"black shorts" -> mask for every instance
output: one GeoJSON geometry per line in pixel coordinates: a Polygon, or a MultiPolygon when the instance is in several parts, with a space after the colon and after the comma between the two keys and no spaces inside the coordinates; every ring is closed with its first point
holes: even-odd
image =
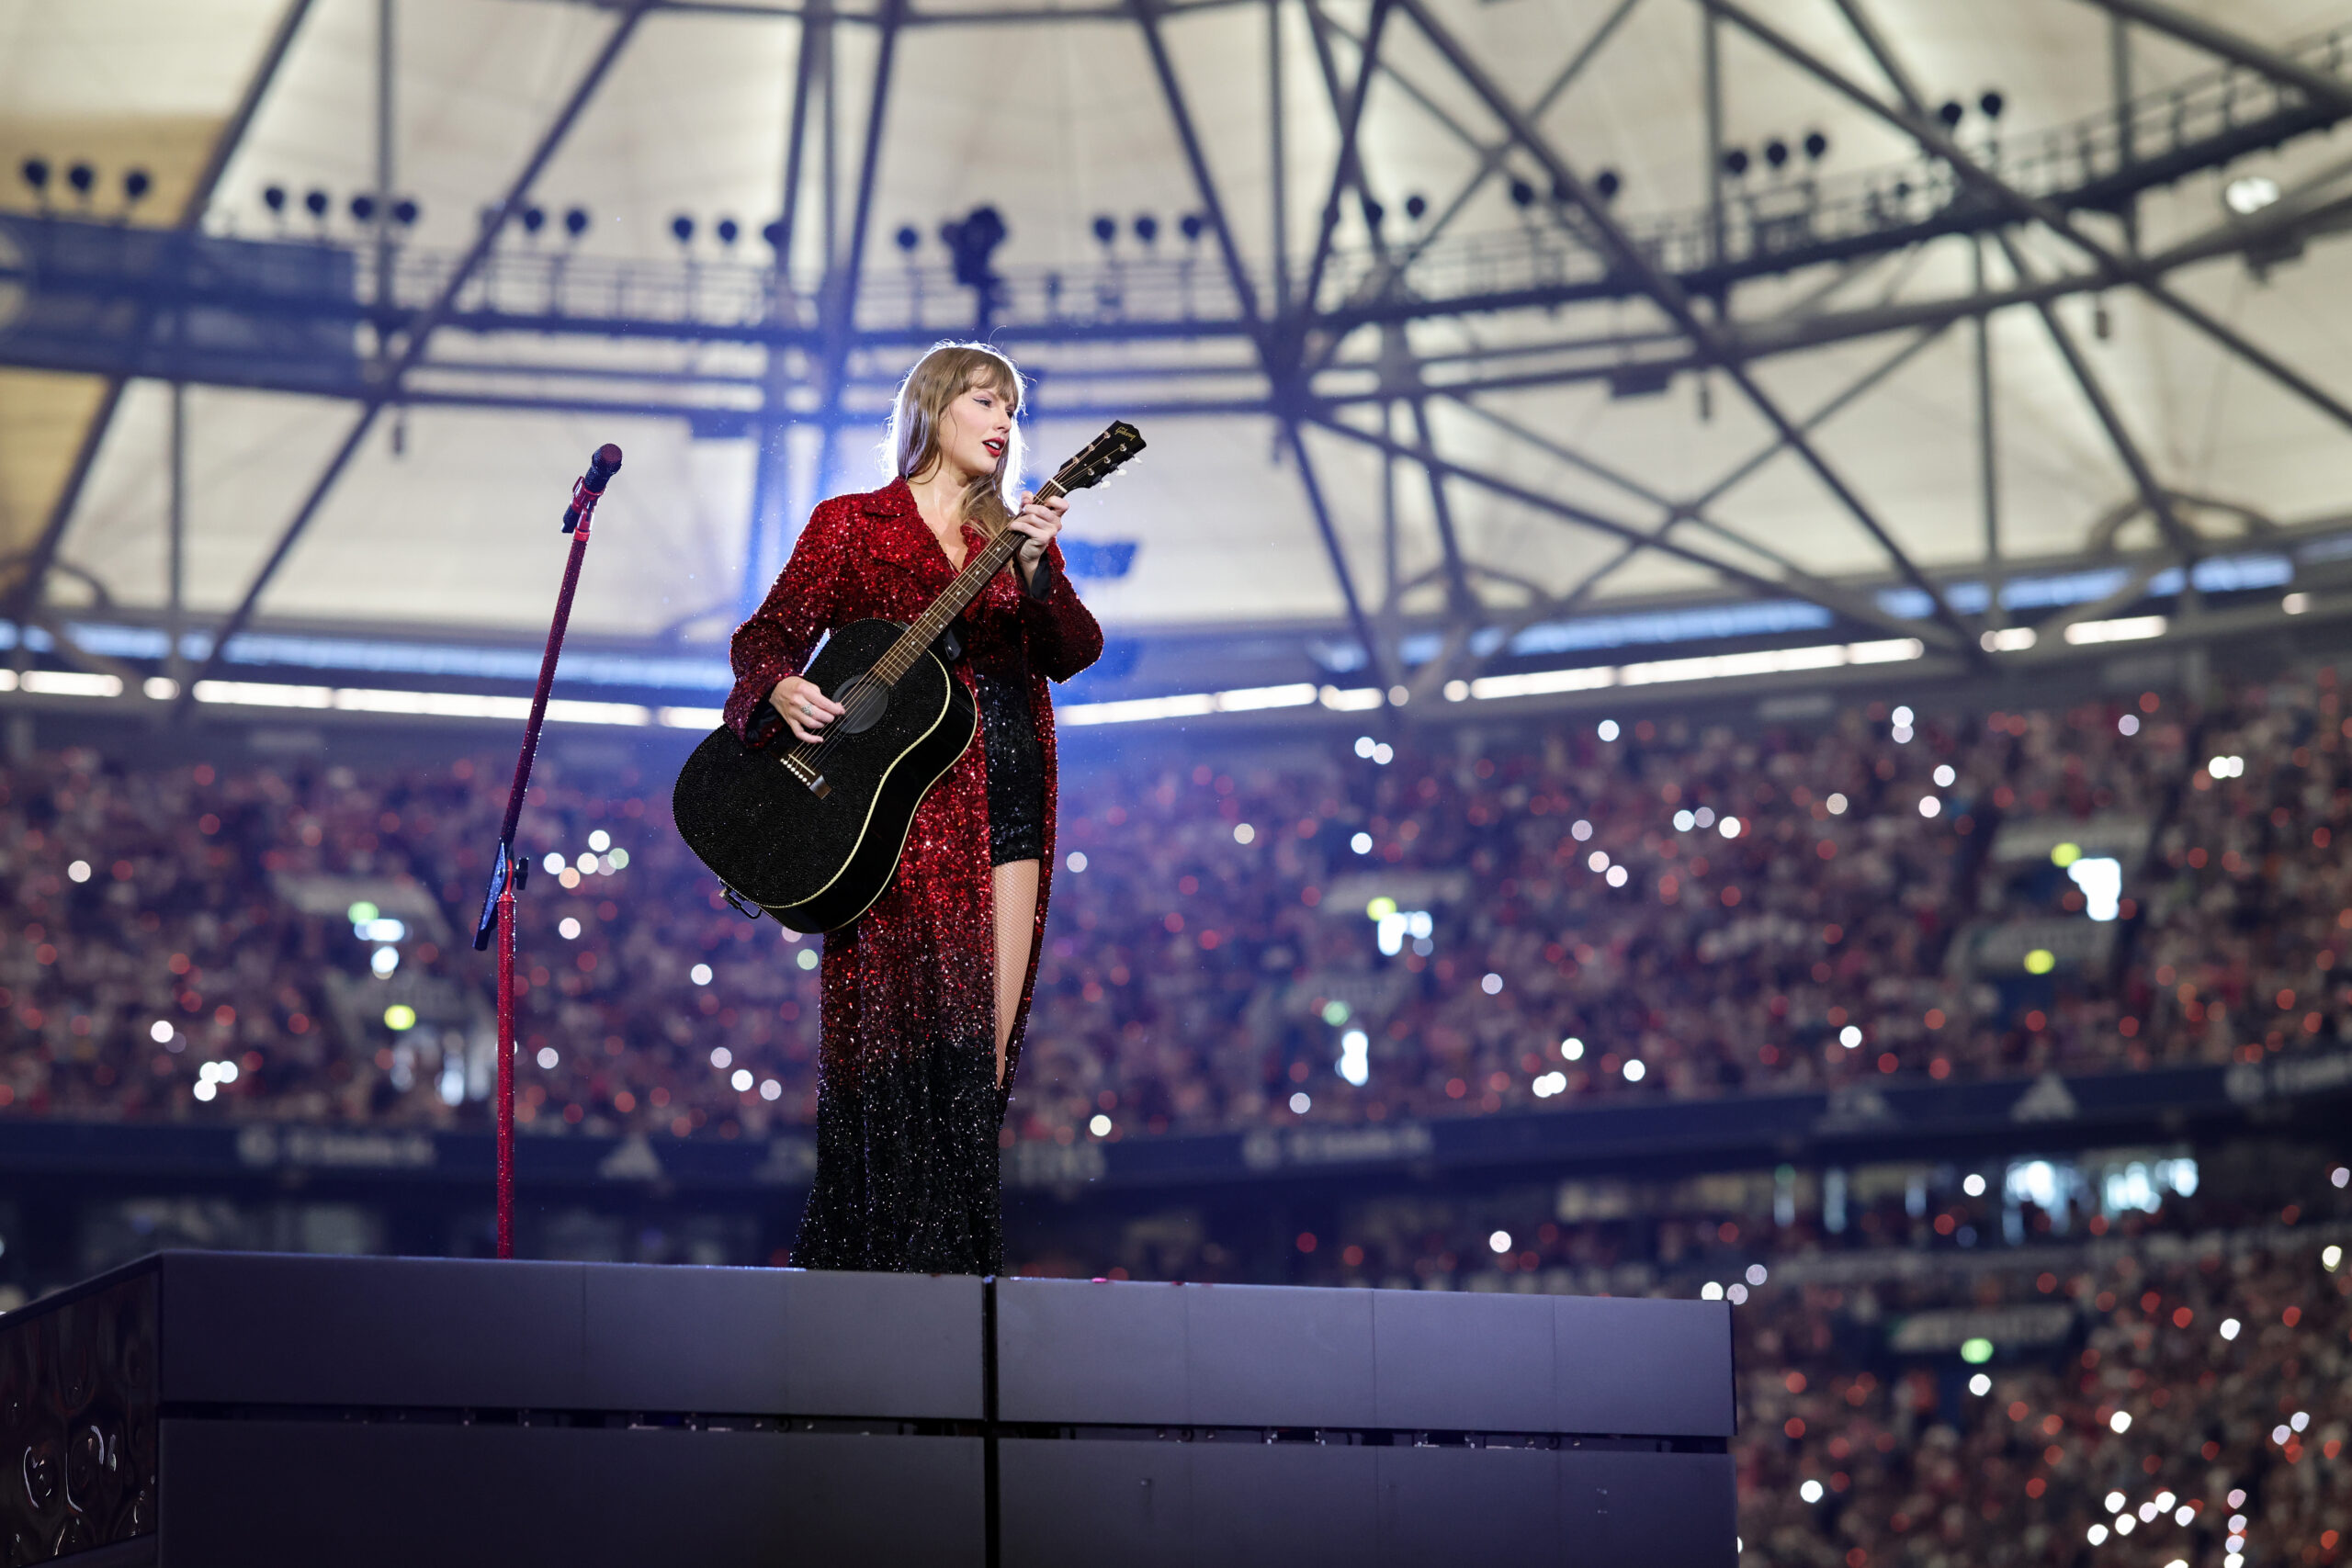
{"type": "Polygon", "coordinates": [[[1024,679],[998,679],[976,670],[974,675],[983,735],[992,865],[1041,858],[1044,852],[1044,760],[1024,679]]]}

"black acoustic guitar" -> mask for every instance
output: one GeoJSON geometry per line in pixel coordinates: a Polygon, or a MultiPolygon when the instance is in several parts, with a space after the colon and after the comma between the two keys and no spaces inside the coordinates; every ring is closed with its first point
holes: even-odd
{"type": "MultiPolygon", "coordinates": [[[[893,875],[919,803],[965,751],[978,728],[974,701],[933,649],[941,634],[1016,552],[1024,536],[1008,529],[970,557],[958,575],[912,626],[870,617],[835,630],[803,675],[845,709],[814,743],[795,741],[768,750],[752,750],[723,726],[701,742],[682,769],[673,791],[673,819],[687,844],[719,878],[731,902],[750,914],[762,908],[795,931],[832,931],[853,922],[880,896],[893,875]]],[[[1115,422],[1038,490],[1039,496],[1062,494],[1096,485],[1145,446],[1137,430],[1115,422]]]]}

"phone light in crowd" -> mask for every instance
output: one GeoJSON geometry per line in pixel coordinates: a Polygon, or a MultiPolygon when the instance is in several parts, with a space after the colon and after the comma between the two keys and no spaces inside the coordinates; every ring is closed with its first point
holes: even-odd
{"type": "Polygon", "coordinates": [[[1066,859],[1066,868],[1073,874],[1085,872],[1090,863],[1085,853],[1079,851],[1072,851],[1066,859]]]}
{"type": "Polygon", "coordinates": [[[1376,765],[1385,765],[1392,761],[1394,753],[1392,746],[1368,736],[1360,736],[1355,743],[1354,751],[1361,758],[1371,761],[1376,765]]]}
{"type": "Polygon", "coordinates": [[[709,1056],[710,1064],[715,1070],[724,1071],[732,1066],[732,1054],[729,1048],[723,1045],[713,1048],[709,1056]]]}
{"type": "Polygon", "coordinates": [[[1623,1074],[1628,1083],[1638,1083],[1645,1077],[1646,1069],[1643,1061],[1637,1057],[1631,1057],[1623,1064],[1623,1074]]]}
{"type": "Polygon", "coordinates": [[[1745,1273],[1746,1283],[1758,1288],[1769,1280],[1769,1270],[1765,1265],[1758,1263],[1749,1265],[1745,1273]]]}
{"type": "Polygon", "coordinates": [[[1097,1112],[1090,1120],[1088,1126],[1091,1134],[1098,1138],[1106,1137],[1114,1128],[1112,1119],[1105,1113],[1097,1112]]]}
{"type": "Polygon", "coordinates": [[[1951,787],[1956,781],[1956,771],[1949,764],[1938,764],[1933,773],[1933,779],[1938,787],[1951,787]]]}
{"type": "Polygon", "coordinates": [[[1737,817],[1725,816],[1718,825],[1718,830],[1723,838],[1729,840],[1736,839],[1743,830],[1743,824],[1737,817]]]}
{"type": "Polygon", "coordinates": [[[1583,1057],[1585,1047],[1580,1038],[1571,1036],[1563,1040],[1559,1048],[1563,1058],[1569,1061],[1577,1061],[1583,1057]]]}
{"type": "Polygon", "coordinates": [[[2127,1432],[2132,1424],[2132,1418],[2129,1413],[2119,1409],[2110,1416],[2109,1423],[2111,1430],[2118,1435],[2127,1432]]]}
{"type": "Polygon", "coordinates": [[[1552,1071],[1538,1076],[1532,1081],[1531,1089],[1537,1099],[1546,1099],[1565,1091],[1566,1088],[1566,1074],[1556,1071],[1552,1071]]]}
{"type": "Polygon", "coordinates": [[[1968,1385],[1969,1392],[1974,1396],[1983,1397],[1990,1393],[1992,1387],[1992,1381],[1988,1375],[1979,1371],[1970,1378],[1968,1385]]]}
{"type": "Polygon", "coordinates": [[[2245,771],[2245,762],[2242,756],[2233,755],[2216,755],[2208,761],[2207,770],[2212,778],[2217,779],[2242,777],[2245,771]]]}
{"type": "Polygon", "coordinates": [[[362,941],[382,943],[399,942],[406,939],[407,931],[404,923],[398,919],[379,916],[354,921],[355,934],[362,941]]]}
{"type": "Polygon", "coordinates": [[[600,829],[591,832],[587,840],[590,851],[601,853],[611,847],[610,835],[605,830],[600,829]]]}
{"type": "Polygon", "coordinates": [[[2027,973],[2037,976],[2047,975],[2054,970],[2056,963],[2054,953],[2048,949],[2035,949],[2027,953],[2023,962],[2023,967],[2027,973]]]}
{"type": "Polygon", "coordinates": [[[712,982],[713,971],[707,964],[697,963],[689,971],[689,978],[692,984],[698,987],[707,987],[712,982]]]}
{"type": "Polygon", "coordinates": [[[374,974],[380,978],[389,977],[398,967],[400,956],[397,949],[388,945],[378,947],[371,955],[370,967],[374,974]]]}
{"type": "Polygon", "coordinates": [[[581,934],[582,929],[579,920],[571,917],[566,917],[559,922],[558,929],[559,935],[565,941],[576,940],[581,934]]]}
{"type": "Polygon", "coordinates": [[[1614,742],[1620,735],[1620,726],[1612,719],[1602,719],[1597,727],[1596,733],[1602,742],[1614,742]]]}
{"type": "Polygon", "coordinates": [[[1987,1190],[1987,1184],[1984,1177],[1981,1174],[1972,1172],[1963,1179],[1962,1185],[1963,1193],[1971,1197],[1982,1197],[1987,1190]]]}
{"type": "Polygon", "coordinates": [[[748,1092],[753,1089],[755,1076],[747,1068],[738,1068],[730,1076],[729,1081],[731,1088],[738,1093],[748,1092]]]}
{"type": "Polygon", "coordinates": [[[2080,857],[2065,867],[2068,876],[2084,894],[2086,914],[2094,921],[2105,922],[2116,919],[2120,912],[2122,869],[2120,861],[2110,857],[2080,857]]]}
{"type": "Polygon", "coordinates": [[[2322,1266],[2331,1272],[2336,1271],[2341,1263],[2344,1252],[2339,1245],[2331,1244],[2323,1249],[2321,1256],[2322,1266]]]}
{"type": "Polygon", "coordinates": [[[2338,1166],[2331,1170],[2329,1178],[2331,1184],[2338,1190],[2346,1189],[2348,1182],[2352,1182],[2352,1168],[2338,1166]]]}
{"type": "Polygon", "coordinates": [[[1973,1337],[1963,1341],[1960,1348],[1960,1355],[1964,1363],[1974,1365],[1982,1365],[1989,1361],[1995,1353],[1995,1344],[1988,1338],[1981,1337],[1973,1337]]]}
{"type": "Polygon", "coordinates": [[[1294,1114],[1304,1116],[1311,1108],[1311,1097],[1303,1090],[1291,1095],[1288,1102],[1289,1108],[1294,1114]]]}
{"type": "Polygon", "coordinates": [[[559,875],[569,867],[565,858],[560,852],[549,852],[542,860],[542,869],[549,875],[559,875]]]}
{"type": "Polygon", "coordinates": [[[86,860],[76,859],[70,863],[67,869],[68,879],[77,885],[86,883],[92,875],[92,867],[86,860]]]}
{"type": "Polygon", "coordinates": [[[413,1007],[396,1003],[387,1008],[383,1015],[384,1021],[387,1027],[396,1032],[405,1032],[414,1027],[417,1021],[417,1014],[413,1007]]]}
{"type": "Polygon", "coordinates": [[[2218,1333],[2226,1341],[2233,1341],[2241,1332],[2242,1325],[2238,1319],[2233,1317],[2225,1319],[2219,1326],[2218,1333]]]}
{"type": "Polygon", "coordinates": [[[1702,1301],[1719,1301],[1724,1299],[1724,1288],[1721,1282],[1711,1280],[1702,1285],[1700,1294],[1702,1301]]]}
{"type": "Polygon", "coordinates": [[[543,1046],[536,1054],[535,1059],[537,1066],[543,1070],[551,1071],[559,1066],[560,1059],[560,1053],[551,1046],[543,1046]]]}
{"type": "Polygon", "coordinates": [[[1368,1036],[1363,1029],[1351,1029],[1341,1036],[1340,1054],[1336,1070],[1341,1078],[1353,1086],[1362,1087],[1367,1083],[1369,1076],[1368,1036]]]}
{"type": "Polygon", "coordinates": [[[1361,856],[1370,853],[1374,847],[1374,840],[1368,832],[1359,831],[1351,836],[1349,845],[1354,853],[1361,856]]]}
{"type": "Polygon", "coordinates": [[[168,1043],[174,1036],[174,1027],[169,1021],[158,1020],[151,1027],[151,1038],[158,1044],[168,1043]]]}
{"type": "Polygon", "coordinates": [[[1841,793],[1831,793],[1824,803],[1828,813],[1833,816],[1842,816],[1849,808],[1848,797],[1841,793]]]}
{"type": "Polygon", "coordinates": [[[1236,825],[1233,829],[1233,837],[1238,844],[1248,846],[1254,840],[1255,829],[1252,824],[1243,822],[1236,825]]]}
{"type": "Polygon", "coordinates": [[[236,1081],[240,1069],[234,1061],[206,1062],[199,1066],[198,1082],[192,1088],[193,1096],[199,1101],[209,1101],[215,1098],[220,1086],[236,1081]]]}
{"type": "MultiPolygon", "coordinates": [[[[1799,1486],[1799,1495],[1802,1500],[1808,1504],[1817,1504],[1824,1495],[1825,1489],[1819,1480],[1808,1478],[1799,1486]]],[[[2103,1530],[2099,1539],[2105,1539],[2103,1530]]]]}
{"type": "Polygon", "coordinates": [[[1490,1250],[1498,1255],[1509,1253],[1513,1247],[1513,1239],[1508,1231],[1498,1229],[1487,1237],[1490,1250]]]}
{"type": "Polygon", "coordinates": [[[1849,1024],[1843,1027],[1839,1032],[1838,1040],[1841,1046],[1846,1049],[1850,1050],[1860,1047],[1863,1041],[1862,1031],[1857,1026],[1849,1024]]]}

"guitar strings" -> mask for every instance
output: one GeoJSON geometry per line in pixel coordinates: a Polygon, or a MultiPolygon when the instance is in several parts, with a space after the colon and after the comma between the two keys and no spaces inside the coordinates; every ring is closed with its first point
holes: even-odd
{"type": "MultiPolygon", "coordinates": [[[[795,754],[808,765],[818,766],[824,762],[846,732],[836,729],[826,734],[813,749],[804,742],[795,749],[795,754]]],[[[859,694],[875,679],[877,666],[861,671],[843,686],[840,694],[833,698],[846,708],[854,694],[859,694]]],[[[953,595],[965,577],[972,575],[979,561],[969,562],[934,603],[934,606],[953,595]]],[[[1061,493],[1062,475],[1058,473],[1036,492],[1040,497],[1049,492],[1061,493]]],[[[984,583],[1012,558],[1009,553],[1006,561],[999,563],[978,581],[984,583]]],[[[928,608],[918,624],[930,614],[928,608]]],[[[895,682],[885,682],[885,688],[895,682]]],[[[885,652],[884,660],[890,655],[885,652]]]]}

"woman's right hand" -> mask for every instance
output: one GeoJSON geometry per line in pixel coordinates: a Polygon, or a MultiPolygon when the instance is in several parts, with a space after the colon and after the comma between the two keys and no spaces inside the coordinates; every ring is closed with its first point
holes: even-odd
{"type": "Polygon", "coordinates": [[[799,676],[787,676],[774,688],[768,699],[785,719],[795,737],[804,743],[819,742],[823,727],[844,713],[842,706],[828,698],[818,685],[799,676]]]}

